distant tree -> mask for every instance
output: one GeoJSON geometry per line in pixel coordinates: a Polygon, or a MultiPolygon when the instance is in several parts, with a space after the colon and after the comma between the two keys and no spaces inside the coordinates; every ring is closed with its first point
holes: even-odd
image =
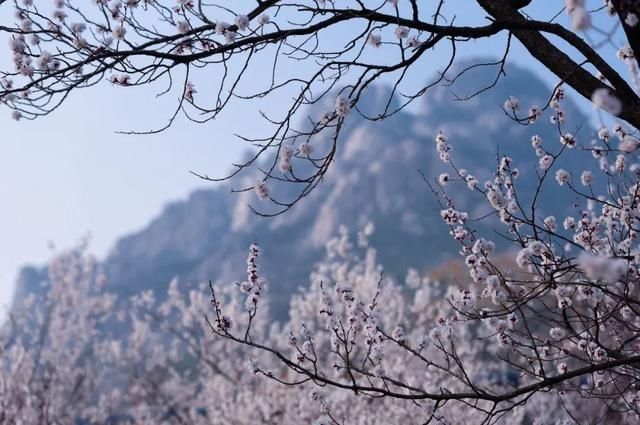
{"type": "MultiPolygon", "coordinates": [[[[449,301],[458,295],[458,287],[441,284],[410,269],[405,284],[382,277],[374,249],[368,246],[372,225],[359,232],[357,247],[345,229],[327,244],[327,256],[313,270],[310,287],[293,297],[287,323],[270,325],[268,319],[267,284],[258,267],[258,247],[250,248],[247,281],[237,285],[215,284],[213,312],[206,287],[197,286],[186,291],[175,281],[171,283],[165,301],[157,301],[152,292],[139,293],[125,305],[103,290],[109,286],[84,246],[57,255],[51,263],[50,279],[44,282],[44,295],[27,300],[23,309],[15,312],[0,333],[0,417],[5,424],[36,423],[77,424],[232,424],[437,423],[479,423],[486,419],[482,401],[461,399],[464,404],[457,404],[456,392],[438,402],[403,386],[426,387],[436,392],[462,390],[468,385],[457,369],[458,361],[478,388],[509,389],[522,378],[507,363],[495,361],[500,351],[491,327],[482,328],[459,321],[443,321],[450,311],[449,301]],[[349,341],[325,329],[327,317],[333,323],[348,326],[349,341]],[[355,308],[372,299],[368,320],[358,316],[355,308]],[[362,378],[368,387],[355,391],[348,387],[362,378]],[[455,344],[455,353],[441,350],[441,344],[455,344]],[[347,360],[341,352],[344,343],[352,345],[347,360]],[[127,333],[109,331],[116,325],[128,327],[127,333]],[[275,358],[264,357],[263,350],[277,354],[275,358]]],[[[571,391],[559,398],[556,391],[536,391],[523,405],[495,410],[502,423],[552,423],[567,416],[562,404],[579,407],[594,418],[605,417],[606,403],[586,403],[571,391]]]]}
{"type": "Polygon", "coordinates": [[[21,301],[21,307],[9,313],[9,317],[0,328],[0,424],[48,423],[71,424],[83,414],[86,419],[95,418],[97,395],[102,391],[102,384],[110,369],[108,361],[97,362],[101,352],[110,348],[107,342],[101,341],[97,334],[102,325],[112,317],[115,296],[104,293],[105,276],[96,264],[96,259],[85,252],[86,244],[51,260],[49,271],[49,277],[46,282],[42,282],[43,297],[31,296],[21,301]]]}
{"type": "MultiPolygon", "coordinates": [[[[269,110],[262,114],[274,130],[261,138],[244,138],[257,148],[253,157],[235,166],[232,176],[247,168],[261,167],[262,176],[257,184],[237,190],[255,189],[259,197],[272,200],[276,208],[260,208],[261,214],[274,215],[287,210],[317,186],[334,158],[339,134],[347,115],[353,110],[372,120],[383,120],[425,94],[430,87],[457,75],[446,76],[454,64],[459,44],[504,35],[504,51],[495,80],[500,79],[514,37],[548,70],[586,99],[609,108],[635,128],[640,127],[640,100],[629,80],[639,83],[638,60],[633,53],[640,49],[640,3],[636,0],[606,0],[604,5],[590,10],[584,0],[568,0],[550,20],[539,20],[527,13],[529,4],[548,2],[525,0],[479,0],[466,2],[462,8],[456,2],[403,0],[352,1],[300,0],[289,2],[278,0],[239,1],[232,4],[191,0],[97,0],[90,2],[54,0],[45,4],[31,0],[14,0],[16,23],[0,27],[8,35],[14,69],[1,72],[0,100],[12,109],[14,119],[32,119],[52,112],[76,89],[93,86],[107,80],[120,87],[159,86],[161,95],[179,94],[176,109],[167,112],[169,123],[146,133],[166,130],[181,112],[196,123],[215,119],[233,99],[253,100],[267,98],[270,105],[280,105],[284,112],[269,110]],[[417,88],[402,85],[412,75],[424,75],[423,65],[436,47],[449,51],[449,60],[437,79],[417,88]],[[391,78],[390,100],[380,111],[363,113],[359,100],[370,85],[382,78],[391,78]],[[307,105],[324,102],[327,95],[334,104],[323,117],[307,116],[307,105]],[[295,195],[271,192],[270,182],[288,180],[296,187],[295,195]],[[622,45],[617,58],[600,56],[599,46],[611,44],[622,45]],[[591,27],[596,17],[610,14],[612,31],[591,27]],[[619,59],[628,64],[630,78],[623,77],[610,64],[619,59]],[[314,136],[322,131],[330,135],[330,145],[314,143],[314,136]],[[563,10],[570,15],[571,29],[557,22],[563,10]],[[401,105],[392,107],[391,97],[403,91],[401,105]],[[246,92],[248,78],[259,82],[249,85],[251,92],[246,92]],[[262,155],[267,164],[257,162],[262,155]]],[[[550,105],[539,105],[516,118],[524,124],[550,105]]]]}

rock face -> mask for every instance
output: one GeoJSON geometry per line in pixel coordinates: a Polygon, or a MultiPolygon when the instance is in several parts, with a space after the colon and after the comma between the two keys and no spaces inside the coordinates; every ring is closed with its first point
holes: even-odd
{"type": "MultiPolygon", "coordinates": [[[[328,175],[313,193],[284,215],[269,219],[252,215],[246,207],[247,202],[258,203],[253,193],[231,194],[226,184],[212,184],[212,189],[196,191],[187,200],[171,204],[142,231],[121,238],[104,262],[112,290],[124,296],[149,288],[162,295],[173,277],[179,277],[181,282],[208,280],[236,280],[244,278],[247,249],[252,240],[263,246],[263,271],[269,279],[273,311],[278,315],[284,314],[290,294],[305,284],[313,264],[323,253],[325,242],[336,234],[341,224],[355,230],[371,220],[377,229],[371,240],[387,273],[402,279],[408,267],[428,268],[451,257],[457,250],[439,216],[440,207],[420,175],[418,169],[433,181],[445,168],[435,152],[434,138],[439,130],[445,130],[454,149],[453,154],[456,164],[471,171],[482,182],[491,176],[498,155],[506,154],[513,157],[522,174],[520,191],[525,198],[533,195],[534,187],[523,183],[537,171],[537,160],[530,145],[532,134],[541,134],[546,147],[557,151],[560,147],[558,130],[546,116],[532,126],[517,125],[500,108],[507,96],[519,97],[525,110],[532,104],[545,105],[552,90],[526,70],[510,65],[506,77],[495,87],[468,101],[455,101],[453,93],[462,96],[472,94],[496,76],[497,68],[476,68],[465,74],[451,87],[435,87],[424,96],[418,112],[401,112],[381,123],[364,120],[353,111],[340,138],[337,156],[328,175]]],[[[38,282],[46,278],[45,269],[25,268],[20,276],[14,302],[19,303],[26,292],[37,290],[38,282]]],[[[456,206],[477,215],[486,212],[481,195],[465,189],[456,189],[456,206]]],[[[386,102],[385,89],[371,90],[365,102],[371,109],[386,102]]],[[[569,122],[577,126],[586,121],[566,100],[569,122]]],[[[593,136],[593,130],[583,125],[576,137],[584,140],[593,136]]],[[[551,206],[562,190],[552,190],[545,200],[551,206]]],[[[563,164],[575,176],[579,176],[579,164],[563,164]]],[[[585,160],[591,169],[597,164],[592,160],[585,160]]],[[[321,111],[311,111],[310,116],[321,115],[321,111]]],[[[551,175],[547,185],[556,185],[551,175]]]]}

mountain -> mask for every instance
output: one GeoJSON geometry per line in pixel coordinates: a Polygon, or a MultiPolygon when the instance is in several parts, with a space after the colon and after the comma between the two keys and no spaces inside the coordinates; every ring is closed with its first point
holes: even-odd
{"type": "MultiPolygon", "coordinates": [[[[263,269],[270,282],[273,309],[279,316],[285,312],[289,296],[305,284],[313,263],[322,256],[325,242],[336,234],[341,224],[355,231],[371,220],[377,229],[371,240],[387,273],[402,279],[408,267],[423,269],[434,266],[456,254],[457,250],[439,216],[440,208],[417,170],[432,179],[446,169],[435,152],[434,137],[440,129],[446,132],[454,149],[454,159],[459,166],[468,169],[482,181],[492,175],[498,152],[514,157],[522,173],[522,182],[537,172],[537,159],[530,145],[532,134],[540,134],[548,147],[559,148],[559,132],[546,116],[531,126],[518,125],[506,116],[500,106],[510,95],[520,98],[525,110],[529,104],[545,105],[552,90],[526,69],[511,65],[506,68],[507,76],[493,88],[467,101],[456,101],[453,93],[462,96],[473,93],[492,81],[498,71],[496,67],[474,67],[452,85],[433,87],[412,112],[401,112],[382,122],[366,121],[352,111],[339,140],[336,158],[325,179],[313,193],[285,214],[274,218],[262,218],[250,213],[245,205],[258,202],[253,192],[231,194],[229,184],[212,184],[212,189],[195,191],[187,200],[170,204],[143,229],[120,239],[104,262],[111,289],[124,297],[145,289],[151,289],[162,295],[173,277],[179,277],[181,282],[208,280],[235,281],[243,278],[248,245],[255,240],[263,247],[263,269]]],[[[14,303],[19,304],[26,292],[34,291],[46,276],[44,268],[27,267],[20,273],[14,303]]],[[[454,196],[457,208],[466,208],[479,215],[487,211],[473,206],[482,204],[480,196],[464,189],[454,196]]],[[[385,104],[389,93],[387,87],[370,89],[362,103],[372,111],[385,104]]],[[[583,124],[586,120],[569,101],[564,101],[570,123],[583,124]]],[[[534,187],[523,183],[523,196],[531,197],[534,187]]],[[[309,112],[309,116],[320,116],[324,110],[318,105],[309,112]]],[[[556,189],[546,199],[552,206],[559,195],[556,189]]],[[[584,126],[578,135],[591,135],[594,131],[584,126]]],[[[566,168],[578,173],[578,163],[569,163],[566,168]]],[[[244,177],[252,184],[255,176],[244,177]]]]}

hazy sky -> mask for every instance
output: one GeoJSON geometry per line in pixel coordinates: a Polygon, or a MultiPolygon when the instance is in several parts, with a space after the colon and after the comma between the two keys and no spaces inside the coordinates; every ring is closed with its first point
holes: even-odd
{"type": "Polygon", "coordinates": [[[132,128],[136,116],[143,116],[148,124],[162,124],[167,110],[150,97],[132,96],[108,89],[81,93],[73,98],[57,113],[34,122],[15,122],[9,119],[6,110],[0,113],[0,124],[3,129],[0,151],[0,198],[4,200],[0,214],[0,303],[6,304],[18,266],[25,263],[43,263],[49,256],[48,242],[53,241],[58,248],[69,247],[90,230],[93,236],[91,250],[102,257],[117,237],[142,226],[158,213],[165,202],[184,197],[194,188],[206,184],[188,173],[190,169],[211,173],[222,172],[241,150],[240,144],[228,142],[233,137],[227,129],[238,123],[232,119],[201,126],[181,124],[166,132],[152,137],[137,137],[114,134],[114,130],[132,128]]]}
{"type": "MultiPolygon", "coordinates": [[[[213,187],[214,183],[205,183],[187,172],[193,170],[220,176],[243,150],[243,145],[234,139],[233,130],[257,134],[263,126],[255,109],[244,103],[234,105],[218,120],[200,126],[180,119],[169,131],[151,136],[127,136],[115,134],[115,130],[146,129],[164,124],[175,101],[175,96],[157,100],[151,90],[131,90],[115,88],[104,82],[100,87],[77,92],[54,114],[35,121],[12,121],[8,110],[0,108],[0,124],[3,130],[0,142],[0,261],[0,305],[7,305],[18,268],[25,263],[42,264],[50,257],[49,240],[59,248],[69,247],[89,231],[92,235],[91,250],[102,258],[118,237],[142,227],[158,214],[166,202],[184,198],[196,187],[213,187]]],[[[484,42],[462,51],[462,55],[477,54],[499,54],[502,44],[484,42]]],[[[518,45],[513,48],[512,60],[539,70],[518,45]]],[[[435,65],[424,70],[424,76],[431,75],[435,70],[435,65]]],[[[546,80],[552,83],[556,80],[543,72],[546,80]]],[[[7,58],[1,58],[0,63],[4,68],[7,58]]]]}

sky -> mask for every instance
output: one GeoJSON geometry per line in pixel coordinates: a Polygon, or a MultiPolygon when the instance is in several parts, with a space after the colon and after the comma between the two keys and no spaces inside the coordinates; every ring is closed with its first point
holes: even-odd
{"type": "Polygon", "coordinates": [[[9,119],[6,112],[0,118],[3,134],[0,147],[0,197],[3,201],[0,216],[0,305],[8,302],[18,266],[28,263],[42,264],[51,256],[50,241],[58,249],[72,246],[90,231],[91,236],[91,250],[99,256],[104,256],[117,237],[140,228],[161,211],[162,205],[171,200],[181,199],[197,187],[212,186],[189,174],[189,170],[205,172],[215,175],[224,171],[242,149],[227,128],[239,123],[231,119],[198,127],[183,123],[161,134],[151,137],[118,135],[114,131],[129,128],[136,116],[143,115],[152,124],[162,124],[167,110],[159,103],[137,96],[114,96],[110,90],[94,90],[92,94],[74,96],[58,113],[33,122],[16,122],[9,119]]]}
{"type": "MultiPolygon", "coordinates": [[[[157,99],[152,89],[130,90],[113,87],[107,83],[74,93],[61,108],[50,115],[34,121],[12,121],[9,110],[0,108],[0,200],[0,306],[7,306],[11,299],[12,288],[19,268],[26,264],[42,265],[52,256],[51,245],[58,249],[70,248],[83,236],[91,234],[90,250],[102,259],[119,237],[141,228],[160,212],[167,202],[183,199],[196,188],[215,188],[215,183],[205,182],[190,174],[191,170],[215,176],[221,176],[246,148],[233,136],[234,130],[252,134],[264,134],[264,122],[258,118],[258,107],[236,102],[217,120],[200,125],[180,119],[167,131],[151,136],[135,136],[116,134],[118,130],[147,129],[164,125],[176,100],[176,96],[157,99]]],[[[461,56],[497,54],[502,45],[502,39],[464,47],[461,56]]],[[[512,61],[538,70],[544,79],[553,84],[556,80],[530,59],[520,46],[515,45],[511,57],[512,61]]],[[[436,62],[425,65],[424,76],[432,75],[438,67],[436,62]]],[[[0,65],[5,66],[7,58],[0,58],[0,65]]]]}

